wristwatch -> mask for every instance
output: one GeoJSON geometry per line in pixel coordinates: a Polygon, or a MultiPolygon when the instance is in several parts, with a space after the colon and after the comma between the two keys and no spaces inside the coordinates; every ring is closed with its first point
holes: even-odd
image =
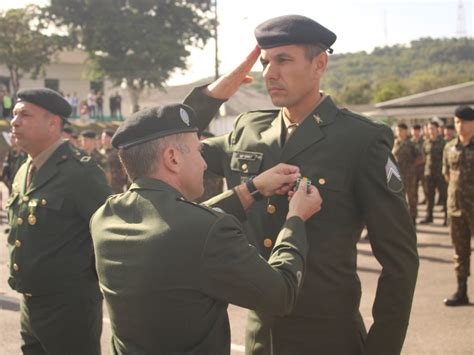
{"type": "Polygon", "coordinates": [[[254,183],[253,180],[254,177],[250,177],[245,183],[246,186],[251,196],[256,200],[261,200],[263,197],[263,195],[259,192],[254,183]]]}

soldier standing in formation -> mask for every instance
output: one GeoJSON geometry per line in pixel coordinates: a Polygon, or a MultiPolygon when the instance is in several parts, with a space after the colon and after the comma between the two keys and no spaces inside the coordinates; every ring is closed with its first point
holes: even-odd
{"type": "Polygon", "coordinates": [[[408,126],[403,123],[399,123],[396,128],[395,133],[396,137],[392,151],[398,163],[402,179],[407,196],[410,213],[414,225],[416,224],[417,210],[417,189],[416,170],[417,164],[421,159],[421,154],[414,143],[409,139],[408,126]]]}
{"type": "Polygon", "coordinates": [[[416,178],[417,184],[416,182],[417,200],[421,203],[426,203],[426,186],[424,178],[424,170],[425,158],[423,152],[423,148],[424,138],[422,134],[422,128],[420,124],[413,124],[411,131],[411,139],[417,148],[420,153],[420,159],[416,165],[416,178]],[[420,184],[424,195],[424,200],[420,201],[418,194],[420,184]]]}
{"type": "Polygon", "coordinates": [[[17,145],[16,137],[12,136],[10,139],[11,145],[3,163],[1,179],[7,187],[9,192],[11,192],[12,184],[15,176],[20,167],[24,162],[27,158],[27,154],[17,145]]]}
{"type": "Polygon", "coordinates": [[[19,90],[12,123],[12,132],[19,145],[29,156],[16,175],[7,205],[10,230],[8,235],[9,263],[10,276],[8,282],[13,289],[22,294],[21,305],[21,333],[23,354],[41,354],[100,355],[100,338],[102,327],[102,299],[95,269],[92,242],[89,231],[89,221],[92,215],[111,193],[102,170],[90,159],[62,139],[63,126],[71,111],[69,103],[55,91],[47,89],[19,90]]]}
{"type": "MultiPolygon", "coordinates": [[[[132,115],[117,131],[112,144],[117,147],[132,184],[127,192],[111,196],[91,219],[91,230],[96,254],[98,275],[108,308],[113,332],[112,341],[113,353],[118,355],[135,354],[191,354],[230,355],[230,333],[227,312],[228,303],[282,315],[289,313],[296,302],[303,277],[308,246],[304,221],[320,209],[321,198],[316,188],[302,184],[292,196],[285,222],[267,263],[249,243],[240,223],[233,216],[191,202],[203,193],[203,175],[206,165],[201,154],[202,147],[197,134],[195,114],[189,106],[177,104],[145,110],[132,115]]],[[[286,195],[299,175],[299,168],[282,164],[213,199],[214,204],[245,219],[245,210],[253,203],[258,193],[268,197],[277,192],[286,195]]]]}
{"type": "Polygon", "coordinates": [[[456,138],[456,133],[454,124],[446,124],[443,128],[443,137],[446,143],[446,144],[450,142],[456,138]]]}
{"type": "Polygon", "coordinates": [[[124,189],[127,185],[128,179],[123,167],[121,163],[119,158],[117,149],[114,148],[111,143],[112,138],[115,132],[113,129],[107,128],[102,132],[101,137],[101,145],[102,147],[100,152],[103,156],[105,160],[105,172],[109,183],[114,193],[119,193],[124,192],[124,189]]]}
{"type": "MultiPolygon", "coordinates": [[[[324,202],[322,211],[305,222],[310,242],[307,272],[297,304],[293,312],[285,317],[273,317],[266,312],[250,312],[247,325],[246,350],[248,354],[271,354],[308,355],[318,353],[336,355],[377,354],[398,354],[401,350],[407,329],[419,263],[416,245],[416,234],[408,209],[400,175],[392,154],[393,134],[390,128],[344,109],[339,109],[328,95],[320,92],[320,81],[327,67],[328,53],[336,39],[335,34],[315,21],[303,16],[292,15],[270,19],[257,27],[255,33],[258,45],[238,68],[203,88],[196,88],[184,101],[197,110],[201,129],[207,127],[219,105],[233,95],[249,79],[247,75],[260,54],[265,83],[273,103],[280,110],[261,110],[244,113],[237,118],[232,133],[204,141],[203,155],[210,170],[225,178],[229,187],[234,187],[281,162],[298,166],[302,175],[311,179],[320,191],[324,202]],[[372,247],[382,268],[374,305],[374,322],[367,335],[359,310],[361,287],[357,272],[357,244],[364,224],[368,229],[372,247]]],[[[281,196],[273,196],[259,201],[250,208],[246,228],[250,237],[265,258],[269,257],[288,211],[288,200],[281,196]]]]}
{"type": "MultiPolygon", "coordinates": [[[[427,214],[425,219],[419,222],[425,224],[433,222],[433,212],[436,190],[438,191],[439,197],[439,201],[444,202],[446,201],[447,185],[442,173],[443,157],[443,153],[445,142],[438,130],[439,125],[436,121],[431,121],[428,126],[428,136],[423,145],[423,151],[426,158],[425,164],[424,175],[427,191],[427,214]]],[[[447,225],[447,213],[445,204],[443,202],[444,216],[443,225],[447,225]]]]}
{"type": "Polygon", "coordinates": [[[469,304],[467,292],[467,280],[470,274],[471,239],[474,235],[474,110],[470,107],[462,106],[455,110],[455,125],[458,137],[446,145],[444,153],[443,173],[448,183],[448,200],[447,204],[449,220],[449,228],[455,253],[454,258],[458,287],[456,293],[443,301],[448,306],[455,306],[469,304]]]}
{"type": "Polygon", "coordinates": [[[89,156],[105,171],[106,169],[106,160],[104,155],[100,153],[97,147],[97,134],[94,130],[87,130],[81,131],[79,140],[81,149],[89,156]]]}

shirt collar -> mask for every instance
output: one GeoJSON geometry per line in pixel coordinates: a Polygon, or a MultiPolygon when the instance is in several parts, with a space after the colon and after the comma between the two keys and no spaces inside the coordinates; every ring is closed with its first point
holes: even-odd
{"type": "MultiPolygon", "coordinates": [[[[294,123],[290,121],[288,117],[286,115],[283,109],[281,110],[282,114],[283,122],[286,129],[287,130],[290,125],[294,125],[298,126],[303,122],[298,123],[294,123]]],[[[320,91],[321,97],[317,104],[310,110],[306,116],[310,116],[308,115],[315,110],[316,110],[317,107],[321,105],[324,100],[328,97],[328,95],[321,91],[321,93],[320,91]]]]}
{"type": "Polygon", "coordinates": [[[38,171],[44,164],[53,154],[60,145],[64,142],[63,138],[60,138],[39,154],[36,157],[32,158],[32,162],[36,169],[38,171]]]}

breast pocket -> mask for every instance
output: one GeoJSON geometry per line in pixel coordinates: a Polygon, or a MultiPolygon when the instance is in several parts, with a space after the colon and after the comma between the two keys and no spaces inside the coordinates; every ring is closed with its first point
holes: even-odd
{"type": "Polygon", "coordinates": [[[37,198],[32,198],[28,204],[28,208],[29,220],[30,224],[46,227],[50,226],[53,227],[58,221],[62,220],[67,217],[63,208],[64,197],[59,195],[55,195],[47,194],[49,195],[44,195],[37,198]]]}
{"type": "Polygon", "coordinates": [[[349,213],[347,213],[350,208],[350,201],[344,188],[344,177],[342,173],[337,174],[322,170],[320,172],[310,178],[312,180],[312,184],[318,189],[323,201],[321,210],[311,218],[311,220],[328,219],[338,219],[349,213]]]}
{"type": "Polygon", "coordinates": [[[237,151],[233,152],[230,164],[230,168],[233,174],[234,183],[239,184],[245,182],[248,178],[259,174],[262,166],[263,157],[263,153],[258,152],[244,151],[237,151]]]}
{"type": "Polygon", "coordinates": [[[6,202],[7,218],[10,225],[12,221],[11,220],[13,217],[13,212],[11,207],[15,204],[18,199],[19,193],[12,193],[6,202]]]}

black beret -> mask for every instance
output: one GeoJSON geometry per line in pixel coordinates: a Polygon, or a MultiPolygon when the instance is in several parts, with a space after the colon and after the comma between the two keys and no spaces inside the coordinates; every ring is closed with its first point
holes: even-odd
{"type": "Polygon", "coordinates": [[[110,128],[105,128],[107,129],[104,129],[102,133],[105,133],[107,136],[112,137],[113,137],[113,136],[115,132],[115,130],[110,128]]]}
{"type": "Polygon", "coordinates": [[[73,131],[72,127],[68,126],[66,126],[63,128],[63,132],[68,134],[72,134],[73,132],[73,131]]]}
{"type": "Polygon", "coordinates": [[[332,54],[331,46],[335,42],[337,37],[334,33],[310,18],[298,15],[286,15],[268,20],[257,26],[255,30],[255,34],[258,44],[261,49],[265,49],[294,44],[317,44],[322,45],[325,49],[329,49],[332,54]]]}
{"type": "Polygon", "coordinates": [[[61,117],[65,120],[71,114],[72,110],[70,105],[65,98],[55,91],[47,88],[40,88],[36,89],[26,89],[20,90],[17,94],[17,101],[19,102],[23,101],[31,103],[41,107],[52,113],[61,117]]]}
{"type": "Polygon", "coordinates": [[[471,107],[467,106],[459,106],[455,111],[455,116],[460,119],[463,120],[467,120],[469,121],[474,120],[474,111],[471,107]]]}
{"type": "Polygon", "coordinates": [[[455,129],[455,128],[454,124],[447,124],[445,127],[448,129],[455,129]]]}
{"type": "Polygon", "coordinates": [[[417,130],[421,129],[421,125],[419,124],[415,124],[412,126],[414,127],[412,128],[417,130]]]}
{"type": "Polygon", "coordinates": [[[191,107],[181,104],[170,105],[145,109],[135,113],[125,120],[117,130],[112,139],[112,145],[116,148],[127,148],[156,139],[175,134],[191,132],[198,132],[196,121],[195,113],[191,107]]]}
{"type": "Polygon", "coordinates": [[[87,138],[96,138],[97,134],[95,131],[91,130],[83,130],[85,131],[81,131],[80,136],[87,138]]]}
{"type": "Polygon", "coordinates": [[[404,123],[398,123],[397,127],[403,129],[408,129],[408,126],[404,123]]]}

